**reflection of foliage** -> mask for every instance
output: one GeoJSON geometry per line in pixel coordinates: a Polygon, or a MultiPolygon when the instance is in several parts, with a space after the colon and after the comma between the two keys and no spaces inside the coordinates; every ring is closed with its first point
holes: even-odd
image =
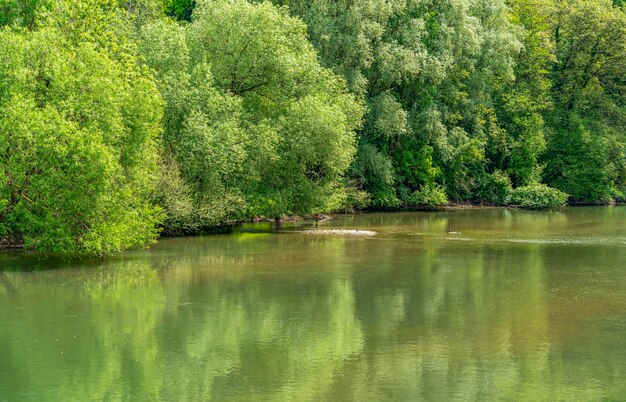
{"type": "Polygon", "coordinates": [[[169,318],[180,324],[178,336],[169,342],[168,348],[179,360],[181,364],[171,364],[167,371],[167,378],[194,378],[186,382],[172,384],[162,396],[166,399],[179,398],[187,400],[197,400],[209,395],[241,396],[255,394],[261,399],[287,400],[297,398],[303,387],[318,392],[320,397],[332,384],[335,370],[340,369],[343,359],[360,351],[362,343],[362,335],[353,310],[354,297],[350,287],[340,281],[332,281],[312,293],[303,287],[278,294],[273,291],[270,283],[255,284],[244,281],[239,284],[213,284],[206,292],[208,299],[218,301],[219,309],[208,314],[203,310],[192,307],[180,308],[169,318]],[[303,300],[297,303],[295,296],[303,300]]]}
{"type": "MultiPolygon", "coordinates": [[[[19,297],[16,303],[23,304],[30,319],[22,322],[21,328],[0,331],[0,344],[11,347],[13,339],[34,338],[39,346],[26,353],[19,353],[19,361],[26,365],[24,370],[16,370],[31,390],[45,390],[49,377],[27,374],[29,362],[45,362],[47,367],[56,367],[61,376],[57,380],[62,395],[74,395],[79,399],[82,392],[98,399],[112,398],[120,384],[126,384],[118,398],[127,399],[140,395],[158,399],[204,400],[207,395],[225,393],[229,388],[224,381],[238,381],[238,375],[252,380],[248,390],[239,388],[243,392],[257,392],[273,398],[279,393],[290,399],[296,397],[301,387],[296,380],[304,377],[310,381],[310,388],[320,387],[320,392],[332,384],[333,373],[340,368],[344,358],[360,351],[362,335],[354,314],[354,296],[349,282],[328,278],[311,293],[307,281],[288,292],[277,293],[267,281],[258,284],[258,278],[236,276],[225,281],[212,278],[220,272],[209,272],[209,277],[198,277],[193,265],[239,266],[256,262],[249,257],[228,255],[236,250],[227,248],[209,256],[199,253],[183,263],[168,261],[167,275],[163,278],[146,260],[113,261],[99,268],[61,273],[57,271],[40,273],[35,280],[24,280],[22,275],[14,273],[5,274],[15,283],[19,297]],[[263,384],[268,372],[277,375],[280,391],[263,384]],[[94,368],[79,375],[72,374],[74,365],[94,368]],[[191,285],[199,279],[210,285],[200,288],[191,285]],[[271,350],[277,358],[256,360],[255,356],[266,357],[271,350]],[[37,295],[46,294],[48,302],[43,307],[37,295]],[[75,387],[77,382],[94,388],[89,390],[75,387]],[[163,279],[169,279],[168,283],[175,286],[163,286],[163,279]],[[52,325],[52,330],[42,331],[46,325],[52,325]],[[270,361],[281,361],[279,366],[270,361]]],[[[3,302],[0,314],[13,323],[21,313],[3,302]]],[[[18,364],[8,350],[0,358],[2,367],[18,364]]],[[[342,240],[320,241],[317,245],[342,245],[342,240]]],[[[267,241],[267,236],[262,236],[255,241],[267,241]]],[[[239,241],[254,242],[254,237],[239,241]]],[[[0,291],[0,301],[7,295],[0,291]]]]}
{"type": "Polygon", "coordinates": [[[120,398],[118,393],[119,384],[125,382],[133,394],[154,398],[159,375],[156,359],[159,351],[154,335],[159,311],[155,306],[163,306],[163,294],[155,278],[156,272],[143,262],[121,262],[90,270],[41,272],[33,279],[12,272],[5,275],[15,279],[16,295],[9,303],[1,302],[0,315],[8,322],[19,322],[20,325],[0,328],[0,343],[5,350],[0,351],[0,367],[14,367],[16,377],[9,390],[5,390],[0,381],[0,394],[7,395],[7,391],[29,389],[31,399],[40,400],[48,399],[50,382],[54,381],[56,392],[68,400],[81,400],[87,396],[99,400],[120,398]],[[32,366],[35,362],[43,371],[33,370],[32,366]],[[131,371],[136,378],[128,377],[131,371]],[[52,381],[48,372],[54,373],[52,381]],[[28,338],[28,343],[19,342],[28,338]]]}
{"type": "Polygon", "coordinates": [[[16,290],[12,282],[11,281],[4,272],[0,272],[0,293],[3,293],[9,296],[13,296],[16,294],[16,290]]]}
{"type": "Polygon", "coordinates": [[[359,216],[331,223],[355,228],[368,223],[382,233],[374,239],[307,236],[300,234],[253,234],[165,240],[149,252],[139,252],[129,258],[110,259],[88,269],[26,273],[6,272],[0,278],[0,370],[10,367],[0,378],[0,394],[11,398],[26,389],[31,399],[44,399],[52,383],[62,399],[129,399],[190,400],[254,398],[260,400],[509,400],[542,400],[556,392],[565,399],[595,399],[622,396],[623,359],[616,358],[613,345],[621,344],[620,322],[624,317],[623,281],[613,262],[625,259],[626,247],[570,247],[531,243],[538,233],[567,239],[585,232],[619,233],[626,209],[616,208],[600,213],[594,209],[549,213],[515,210],[487,210],[359,216]],[[463,243],[446,240],[449,226],[468,234],[463,243]],[[581,220],[598,222],[597,228],[575,226],[581,220]],[[13,296],[6,291],[2,277],[14,288],[13,296]],[[507,235],[527,243],[507,243],[507,235]]]}
{"type": "Polygon", "coordinates": [[[111,269],[104,269],[98,270],[92,275],[80,282],[85,293],[90,296],[96,298],[110,299],[114,298],[117,299],[122,298],[131,290],[159,287],[159,279],[156,271],[142,262],[122,264],[111,269]]]}

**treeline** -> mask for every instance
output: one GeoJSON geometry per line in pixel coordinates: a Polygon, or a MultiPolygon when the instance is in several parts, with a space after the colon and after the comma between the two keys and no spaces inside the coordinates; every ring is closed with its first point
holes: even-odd
{"type": "Polygon", "coordinates": [[[238,0],[0,0],[0,244],[18,243],[39,251],[103,254],[149,243],[161,233],[185,234],[246,219],[372,207],[415,206],[465,202],[545,208],[572,202],[609,202],[626,198],[626,14],[620,1],[598,0],[352,0],[277,0],[273,3],[238,0]]]}

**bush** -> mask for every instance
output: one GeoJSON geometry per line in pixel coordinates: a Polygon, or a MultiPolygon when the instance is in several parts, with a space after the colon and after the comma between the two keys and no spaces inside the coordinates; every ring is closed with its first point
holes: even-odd
{"type": "Polygon", "coordinates": [[[364,143],[359,146],[356,157],[350,168],[350,176],[362,185],[363,190],[369,195],[370,200],[369,205],[376,207],[396,207],[400,206],[400,201],[396,195],[394,172],[393,164],[389,157],[380,152],[371,144],[364,143]]]}
{"type": "Polygon", "coordinates": [[[550,209],[562,207],[565,205],[569,196],[565,193],[561,191],[547,186],[543,184],[533,184],[531,185],[514,189],[511,196],[511,202],[514,204],[524,208],[533,209],[550,209]]]}
{"type": "Polygon", "coordinates": [[[448,204],[448,199],[445,192],[444,188],[435,184],[429,183],[422,186],[420,190],[413,192],[413,198],[412,203],[417,206],[439,206],[443,205],[448,204]]]}
{"type": "Polygon", "coordinates": [[[485,175],[479,179],[475,195],[475,201],[482,202],[494,205],[507,205],[510,201],[512,190],[513,192],[511,181],[507,175],[499,170],[491,174],[485,175]]]}
{"type": "Polygon", "coordinates": [[[210,202],[198,202],[194,196],[192,185],[183,178],[178,164],[172,155],[164,154],[160,162],[159,171],[159,180],[154,195],[154,202],[163,208],[166,216],[162,225],[164,235],[179,236],[193,233],[225,223],[228,214],[241,207],[241,201],[236,199],[230,194],[222,194],[223,200],[210,202]]]}

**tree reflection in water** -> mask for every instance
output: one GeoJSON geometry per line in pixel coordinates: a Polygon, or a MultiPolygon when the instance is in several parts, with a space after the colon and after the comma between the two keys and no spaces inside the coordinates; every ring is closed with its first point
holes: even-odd
{"type": "Polygon", "coordinates": [[[476,212],[432,215],[398,214],[351,218],[322,225],[371,226],[382,234],[372,238],[255,233],[164,241],[150,251],[138,252],[77,269],[0,273],[0,395],[11,400],[39,400],[56,394],[64,399],[127,399],[202,400],[210,399],[301,400],[542,400],[554,396],[569,400],[615,398],[626,393],[622,375],[625,369],[626,281],[615,261],[625,261],[625,248],[602,244],[603,232],[616,233],[614,209],[609,220],[596,216],[604,230],[579,224],[590,219],[585,212],[545,215],[514,211],[490,216],[476,212]],[[464,239],[446,239],[449,225],[460,228],[464,239]],[[575,246],[571,238],[583,239],[596,238],[575,246]]]}

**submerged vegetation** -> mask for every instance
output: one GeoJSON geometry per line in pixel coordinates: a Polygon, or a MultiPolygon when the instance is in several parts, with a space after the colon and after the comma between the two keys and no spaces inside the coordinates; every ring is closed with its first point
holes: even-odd
{"type": "Polygon", "coordinates": [[[568,202],[608,202],[626,199],[626,15],[623,3],[609,0],[436,0],[276,1],[176,0],[0,0],[0,243],[19,243],[39,251],[104,254],[150,243],[162,232],[181,235],[239,220],[369,207],[432,206],[450,202],[552,208],[568,202]]]}

